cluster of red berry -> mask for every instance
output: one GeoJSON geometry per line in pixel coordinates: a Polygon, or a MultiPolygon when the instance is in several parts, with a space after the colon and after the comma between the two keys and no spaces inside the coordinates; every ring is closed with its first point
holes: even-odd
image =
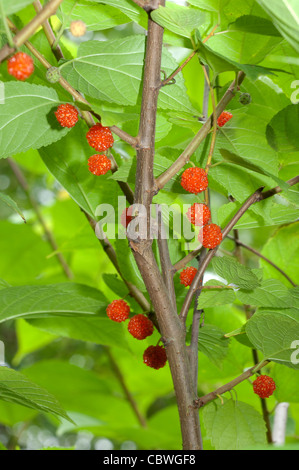
{"type": "MultiPolygon", "coordinates": [[[[99,152],[104,152],[113,146],[114,140],[110,129],[101,125],[101,123],[97,123],[88,130],[86,137],[89,145],[99,152]]],[[[67,103],[59,106],[55,113],[57,119],[61,126],[70,128],[75,126],[78,120],[78,110],[72,105],[67,103]]],[[[111,168],[111,160],[103,153],[101,154],[93,154],[88,160],[88,167],[90,172],[97,176],[106,174],[111,168]]]]}
{"type": "MultiPolygon", "coordinates": [[[[13,76],[19,81],[23,81],[30,77],[34,71],[34,65],[33,60],[30,56],[23,52],[17,52],[7,61],[8,73],[13,76]]],[[[89,145],[99,152],[104,152],[113,146],[114,140],[112,134],[109,128],[97,123],[88,130],[86,137],[89,145]]],[[[59,106],[55,113],[57,119],[61,126],[64,127],[71,128],[75,126],[78,121],[79,114],[77,109],[72,104],[67,103],[59,106]]],[[[89,171],[95,175],[105,175],[111,168],[111,161],[104,153],[92,155],[88,160],[89,171]]]]}
{"type": "MultiPolygon", "coordinates": [[[[128,325],[128,331],[133,337],[139,340],[143,340],[153,334],[154,326],[151,320],[146,316],[142,314],[137,314],[130,318],[128,325]]],[[[167,361],[166,351],[164,347],[159,345],[154,346],[152,345],[145,350],[143,356],[143,360],[146,365],[152,368],[157,369],[164,367],[167,361]]],[[[130,313],[130,308],[128,304],[125,300],[119,299],[121,300],[115,300],[107,306],[106,312],[109,318],[114,321],[119,323],[128,320],[130,313]]]]}

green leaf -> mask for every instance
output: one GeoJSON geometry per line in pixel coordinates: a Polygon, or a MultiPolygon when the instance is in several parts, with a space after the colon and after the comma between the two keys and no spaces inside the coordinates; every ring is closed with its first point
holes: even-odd
{"type": "Polygon", "coordinates": [[[267,279],[262,282],[260,286],[255,289],[250,291],[242,289],[236,292],[237,298],[243,303],[249,305],[260,307],[287,308],[291,306],[292,301],[290,297],[289,291],[285,285],[276,279],[267,279]]]}
{"type": "Polygon", "coordinates": [[[115,247],[118,261],[120,269],[125,279],[129,280],[134,284],[141,290],[144,292],[146,291],[143,281],[138,268],[134,257],[131,251],[128,246],[127,240],[119,239],[115,239],[115,247]]]}
{"type": "Polygon", "coordinates": [[[11,287],[10,284],[5,281],[6,280],[0,279],[0,289],[11,287]]]}
{"type": "Polygon", "coordinates": [[[252,270],[244,266],[237,261],[233,258],[227,257],[218,257],[214,258],[212,264],[213,268],[218,275],[227,280],[228,283],[232,283],[244,289],[252,289],[259,286],[260,283],[257,277],[252,271],[252,270]]]}
{"type": "MultiPolygon", "coordinates": [[[[287,207],[281,204],[271,204],[270,206],[264,203],[267,201],[263,201],[258,204],[262,207],[268,208],[268,214],[259,213],[261,214],[255,214],[252,210],[248,210],[241,218],[235,226],[239,230],[259,228],[265,226],[272,226],[286,224],[294,222],[298,219],[298,209],[293,207],[287,207]]],[[[218,222],[221,226],[225,226],[228,222],[241,206],[241,203],[228,203],[220,207],[217,214],[218,222]]]]}
{"type": "Polygon", "coordinates": [[[37,410],[52,414],[58,417],[66,419],[72,422],[72,421],[63,409],[55,397],[46,390],[42,388],[38,385],[32,382],[24,375],[14,370],[4,367],[0,367],[0,399],[10,402],[16,403],[37,410]]]}
{"type": "MultiPolygon", "coordinates": [[[[111,102],[123,105],[136,105],[139,94],[143,70],[145,38],[142,34],[109,41],[90,41],[82,43],[78,50],[78,56],[61,67],[62,75],[77,89],[89,96],[98,100],[111,102]]],[[[187,96],[183,76],[177,75],[175,85],[163,87],[160,92],[158,105],[163,109],[171,109],[188,112],[197,112],[191,104],[187,96]]],[[[178,64],[170,53],[164,48],[162,58],[162,68],[168,76],[177,68],[178,64]]]]}
{"type": "Polygon", "coordinates": [[[177,34],[185,37],[190,38],[192,32],[200,25],[203,20],[203,15],[200,11],[179,5],[175,5],[175,7],[171,4],[165,7],[161,6],[155,10],[151,14],[151,18],[156,22],[165,28],[177,34]]]}
{"type": "Polygon", "coordinates": [[[110,5],[118,9],[124,13],[127,17],[134,21],[140,23],[144,27],[146,27],[147,21],[147,15],[145,11],[137,5],[129,0],[91,0],[105,5],[110,5]]]}
{"type": "Polygon", "coordinates": [[[222,361],[226,356],[228,352],[229,343],[229,339],[225,338],[224,333],[221,329],[214,325],[205,324],[204,327],[199,329],[198,342],[198,350],[207,356],[216,366],[220,367],[222,361]]]}
{"type": "Polygon", "coordinates": [[[45,318],[29,320],[30,325],[52,335],[60,336],[73,339],[100,345],[113,346],[123,350],[129,347],[127,340],[124,334],[124,330],[123,326],[111,321],[105,314],[91,318],[74,317],[70,318],[61,317],[57,318],[45,318]]]}
{"type": "Polygon", "coordinates": [[[1,254],[0,259],[0,276],[4,277],[9,284],[34,284],[40,281],[41,278],[45,278],[47,270],[52,270],[60,272],[56,259],[46,259],[51,252],[51,248],[47,242],[38,234],[34,232],[29,224],[14,224],[7,221],[0,221],[0,250],[1,254]]]}
{"type": "Polygon", "coordinates": [[[61,139],[70,130],[60,126],[54,114],[55,109],[60,103],[58,96],[54,89],[43,86],[26,83],[7,82],[4,86],[5,96],[5,103],[1,105],[0,124],[0,154],[2,158],[21,152],[25,152],[31,148],[36,149],[48,145],[61,139]]]}
{"type": "Polygon", "coordinates": [[[231,1],[229,0],[191,0],[191,4],[201,9],[202,9],[219,13],[218,12],[223,9],[224,9],[226,5],[231,1]]]}
{"type": "Polygon", "coordinates": [[[61,5],[57,13],[58,18],[62,21],[63,17],[66,21],[66,27],[69,27],[72,21],[81,20],[86,24],[88,30],[95,31],[105,30],[121,24],[129,23],[130,19],[128,16],[112,6],[107,6],[99,4],[93,1],[80,0],[74,4],[74,0],[64,0],[61,5]]]}
{"type": "Polygon", "coordinates": [[[237,20],[230,24],[229,29],[235,31],[241,31],[249,33],[262,35],[269,36],[276,36],[280,37],[280,33],[278,31],[271,21],[265,18],[260,18],[262,17],[251,15],[244,15],[236,19],[237,20]]]}
{"type": "Polygon", "coordinates": [[[26,220],[24,216],[18,206],[16,202],[9,196],[0,192],[0,202],[2,202],[11,208],[14,212],[18,213],[23,220],[25,223],[26,221],[26,220]]]}
{"type": "Polygon", "coordinates": [[[122,280],[120,280],[116,274],[109,274],[105,273],[104,275],[103,273],[103,279],[108,287],[117,295],[121,298],[123,298],[128,294],[128,290],[122,280]]]}
{"type": "Polygon", "coordinates": [[[203,420],[207,435],[216,450],[242,450],[251,445],[266,444],[266,428],[262,416],[251,406],[238,400],[234,401],[230,399],[221,404],[219,399],[203,407],[203,420]]]}
{"type": "Polygon", "coordinates": [[[116,183],[108,180],[108,175],[97,177],[90,173],[88,169],[87,161],[91,153],[91,149],[86,140],[83,125],[78,123],[76,127],[59,143],[40,149],[40,154],[45,164],[49,170],[62,186],[66,189],[77,204],[94,219],[96,218],[96,209],[102,203],[116,205],[116,200],[118,192],[116,183]]]}
{"type": "Polygon", "coordinates": [[[67,361],[55,360],[46,360],[38,362],[22,370],[30,380],[37,382],[52,393],[75,420],[77,413],[84,414],[108,424],[108,426],[117,421],[117,416],[122,415],[123,419],[129,426],[133,423],[136,425],[136,418],[128,401],[124,398],[123,391],[112,373],[109,366],[101,368],[100,374],[71,364],[67,361]]]}
{"type": "Polygon", "coordinates": [[[293,346],[294,341],[298,340],[299,336],[299,320],[283,313],[267,311],[257,311],[246,324],[246,332],[250,340],[256,348],[263,352],[264,358],[284,365],[295,369],[299,369],[299,365],[292,361],[292,354],[296,352],[293,346]]]}
{"type": "Polygon", "coordinates": [[[107,305],[107,301],[103,294],[98,290],[84,285],[68,283],[62,283],[43,286],[30,286],[12,287],[0,290],[0,322],[22,317],[29,318],[43,318],[57,316],[68,316],[101,315],[105,317],[105,309],[107,305]]]}
{"type": "Polygon", "coordinates": [[[294,374],[293,370],[280,364],[276,363],[271,371],[271,375],[276,384],[276,390],[274,391],[274,395],[278,402],[299,403],[299,379],[298,374],[294,374]]]}
{"type": "MultiPolygon", "coordinates": [[[[291,278],[294,283],[299,284],[299,274],[298,270],[299,260],[299,243],[298,232],[299,222],[295,223],[295,224],[283,227],[274,233],[272,237],[268,239],[261,252],[262,254],[273,262],[283,270],[291,278]]],[[[290,287],[290,282],[268,263],[263,260],[260,260],[260,264],[263,268],[265,278],[277,278],[289,287],[290,287]]]]}
{"type": "Polygon", "coordinates": [[[299,151],[299,139],[297,130],[299,121],[299,104],[295,105],[290,105],[276,114],[268,125],[267,128],[267,136],[268,142],[274,150],[282,153],[287,154],[293,153],[299,151]]]}
{"type": "Polygon", "coordinates": [[[275,69],[266,68],[261,66],[249,64],[242,64],[230,59],[215,51],[200,41],[198,41],[197,48],[200,59],[204,64],[209,66],[213,71],[217,75],[224,72],[231,71],[243,71],[249,79],[253,81],[257,80],[259,76],[264,75],[273,75],[275,69]]]}
{"type": "Polygon", "coordinates": [[[15,13],[23,9],[28,5],[32,3],[33,3],[34,0],[13,0],[13,2],[10,0],[2,0],[4,7],[6,15],[10,15],[15,13]]]}
{"type": "Polygon", "coordinates": [[[234,290],[226,287],[225,284],[215,280],[211,280],[204,284],[207,286],[223,286],[223,289],[217,289],[219,288],[214,289],[202,290],[200,296],[198,300],[197,308],[200,309],[233,303],[235,299],[235,295],[234,290]]]}
{"type": "Polygon", "coordinates": [[[18,365],[22,360],[25,356],[38,350],[46,346],[57,338],[53,335],[46,333],[41,333],[41,331],[34,328],[28,323],[24,319],[19,319],[16,323],[16,332],[18,348],[17,352],[13,359],[13,365],[18,365]]]}
{"type": "Polygon", "coordinates": [[[245,330],[245,324],[239,328],[229,333],[225,334],[225,338],[234,338],[240,343],[252,349],[253,347],[252,343],[249,340],[245,330]]]}
{"type": "Polygon", "coordinates": [[[297,0],[271,0],[271,2],[264,0],[257,0],[260,6],[268,13],[272,20],[274,25],[278,30],[293,47],[299,54],[299,41],[298,37],[299,21],[299,6],[297,0]]]}
{"type": "Polygon", "coordinates": [[[254,164],[247,160],[225,149],[220,149],[220,152],[223,157],[225,161],[235,164],[247,169],[258,173],[267,176],[275,181],[282,189],[287,190],[290,186],[284,181],[280,178],[276,176],[259,166],[254,164]]]}

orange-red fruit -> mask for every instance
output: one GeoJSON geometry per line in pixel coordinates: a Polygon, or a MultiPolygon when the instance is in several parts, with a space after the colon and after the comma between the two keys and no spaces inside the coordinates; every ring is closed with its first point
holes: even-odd
{"type": "Polygon", "coordinates": [[[206,172],[202,169],[198,167],[193,167],[185,170],[181,178],[181,184],[184,189],[189,192],[196,194],[206,190],[208,186],[208,180],[206,172]]]}
{"type": "Polygon", "coordinates": [[[221,229],[218,225],[214,224],[209,224],[207,225],[201,229],[198,238],[199,240],[205,248],[212,249],[219,245],[221,243],[222,239],[222,234],[221,229]]]}
{"type": "Polygon", "coordinates": [[[129,224],[134,218],[134,216],[132,216],[132,207],[131,207],[124,209],[124,210],[121,215],[120,220],[123,227],[127,228],[127,227],[129,224]]]}
{"type": "Polygon", "coordinates": [[[153,324],[149,318],[142,314],[137,314],[129,320],[128,326],[128,330],[132,336],[139,340],[143,340],[147,337],[152,335],[154,329],[153,324]]]}
{"type": "Polygon", "coordinates": [[[18,52],[7,61],[8,68],[8,73],[13,76],[18,80],[23,81],[27,79],[34,71],[34,65],[33,60],[30,56],[23,52],[18,52]]]}
{"type": "Polygon", "coordinates": [[[197,272],[197,269],[193,267],[186,267],[180,274],[180,283],[187,287],[191,285],[195,276],[197,272]]]}
{"type": "Polygon", "coordinates": [[[165,348],[161,346],[157,345],[158,346],[150,346],[144,351],[143,358],[143,362],[148,366],[152,368],[157,369],[164,367],[167,361],[167,358],[165,348]]]}
{"type": "Polygon", "coordinates": [[[211,217],[211,213],[209,208],[206,204],[200,203],[195,203],[188,209],[187,213],[187,217],[192,224],[196,226],[202,226],[206,225],[209,221],[211,217]]]}
{"type": "Polygon", "coordinates": [[[73,105],[66,103],[68,104],[63,104],[58,107],[55,113],[55,115],[58,121],[62,127],[73,128],[78,121],[78,111],[73,105]]]}
{"type": "Polygon", "coordinates": [[[261,398],[267,398],[271,396],[276,388],[276,384],[272,378],[266,375],[261,375],[257,377],[257,378],[253,383],[253,387],[254,393],[255,393],[261,398]]]}
{"type": "Polygon", "coordinates": [[[233,115],[229,112],[224,111],[219,117],[217,122],[219,127],[223,127],[231,118],[232,120],[233,115]]]}
{"type": "Polygon", "coordinates": [[[111,132],[109,128],[110,127],[104,127],[99,123],[95,124],[97,125],[92,126],[86,134],[87,140],[90,146],[94,148],[98,151],[104,151],[113,146],[114,140],[111,132]]]}
{"type": "Polygon", "coordinates": [[[116,322],[122,322],[128,319],[130,311],[130,308],[126,301],[122,300],[114,300],[113,302],[109,304],[106,310],[108,317],[112,320],[116,322]]]}
{"type": "Polygon", "coordinates": [[[103,154],[95,154],[88,159],[88,163],[89,171],[95,175],[97,175],[97,176],[106,174],[111,168],[111,160],[103,154]]]}

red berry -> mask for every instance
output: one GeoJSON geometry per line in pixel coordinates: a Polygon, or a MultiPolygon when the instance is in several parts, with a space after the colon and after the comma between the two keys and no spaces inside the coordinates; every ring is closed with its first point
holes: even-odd
{"type": "Polygon", "coordinates": [[[206,225],[209,221],[211,217],[211,213],[209,208],[206,204],[200,203],[195,203],[188,209],[187,213],[187,217],[192,224],[196,226],[202,226],[206,225]]]}
{"type": "Polygon", "coordinates": [[[95,154],[88,159],[88,163],[89,171],[95,175],[97,175],[97,176],[106,174],[111,168],[111,160],[103,154],[95,154]]]}
{"type": "Polygon", "coordinates": [[[207,225],[201,229],[198,238],[199,240],[205,248],[212,249],[219,245],[221,243],[222,239],[222,234],[221,230],[219,226],[215,224],[209,224],[207,225]]]}
{"type": "Polygon", "coordinates": [[[23,81],[27,79],[34,71],[34,65],[33,60],[30,56],[23,52],[18,52],[7,61],[8,68],[8,73],[13,76],[18,80],[23,81]]]}
{"type": "Polygon", "coordinates": [[[122,213],[120,218],[121,224],[123,225],[126,229],[129,224],[134,218],[134,216],[132,216],[132,207],[128,207],[130,208],[126,208],[122,213]]]}
{"type": "Polygon", "coordinates": [[[157,345],[158,346],[150,346],[144,351],[143,358],[143,362],[148,366],[152,368],[157,369],[164,367],[167,361],[167,358],[165,348],[161,346],[157,345]]]}
{"type": "Polygon", "coordinates": [[[197,272],[197,269],[193,267],[186,267],[180,274],[180,283],[186,286],[186,287],[191,285],[194,278],[197,272]]]}
{"type": "Polygon", "coordinates": [[[223,112],[219,117],[217,122],[219,127],[223,127],[231,118],[232,120],[233,115],[229,112],[223,112]]]}
{"type": "Polygon", "coordinates": [[[113,302],[109,304],[106,310],[108,317],[112,320],[116,322],[121,322],[127,320],[129,316],[130,310],[130,308],[126,301],[122,300],[114,300],[113,302]]]}
{"type": "Polygon", "coordinates": [[[152,335],[154,329],[153,324],[149,318],[142,314],[138,314],[133,317],[129,320],[128,326],[128,330],[132,336],[139,340],[143,340],[147,337],[152,335]]]}
{"type": "Polygon", "coordinates": [[[257,378],[253,383],[253,391],[261,398],[267,398],[271,396],[276,388],[276,384],[272,378],[266,375],[261,375],[257,377],[257,378]]]}
{"type": "Polygon", "coordinates": [[[181,178],[181,184],[183,188],[187,191],[192,193],[197,194],[207,189],[208,185],[208,180],[206,172],[202,169],[198,167],[193,167],[185,170],[181,178]]]}
{"type": "Polygon", "coordinates": [[[73,105],[66,103],[68,104],[63,104],[58,107],[55,113],[57,119],[61,126],[64,127],[71,128],[75,126],[75,125],[78,121],[78,111],[73,105]]]}
{"type": "Polygon", "coordinates": [[[89,130],[86,135],[89,145],[94,148],[98,151],[104,151],[113,146],[114,140],[111,132],[109,128],[110,127],[104,127],[99,123],[95,124],[97,125],[92,126],[89,130]]]}

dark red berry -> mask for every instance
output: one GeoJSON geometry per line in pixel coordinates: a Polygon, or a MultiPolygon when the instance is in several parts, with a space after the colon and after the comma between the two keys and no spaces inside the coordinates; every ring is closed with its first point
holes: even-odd
{"type": "Polygon", "coordinates": [[[167,358],[165,348],[161,346],[157,345],[158,346],[150,346],[144,351],[143,358],[143,362],[148,366],[152,368],[157,369],[164,367],[167,361],[167,358]]]}

